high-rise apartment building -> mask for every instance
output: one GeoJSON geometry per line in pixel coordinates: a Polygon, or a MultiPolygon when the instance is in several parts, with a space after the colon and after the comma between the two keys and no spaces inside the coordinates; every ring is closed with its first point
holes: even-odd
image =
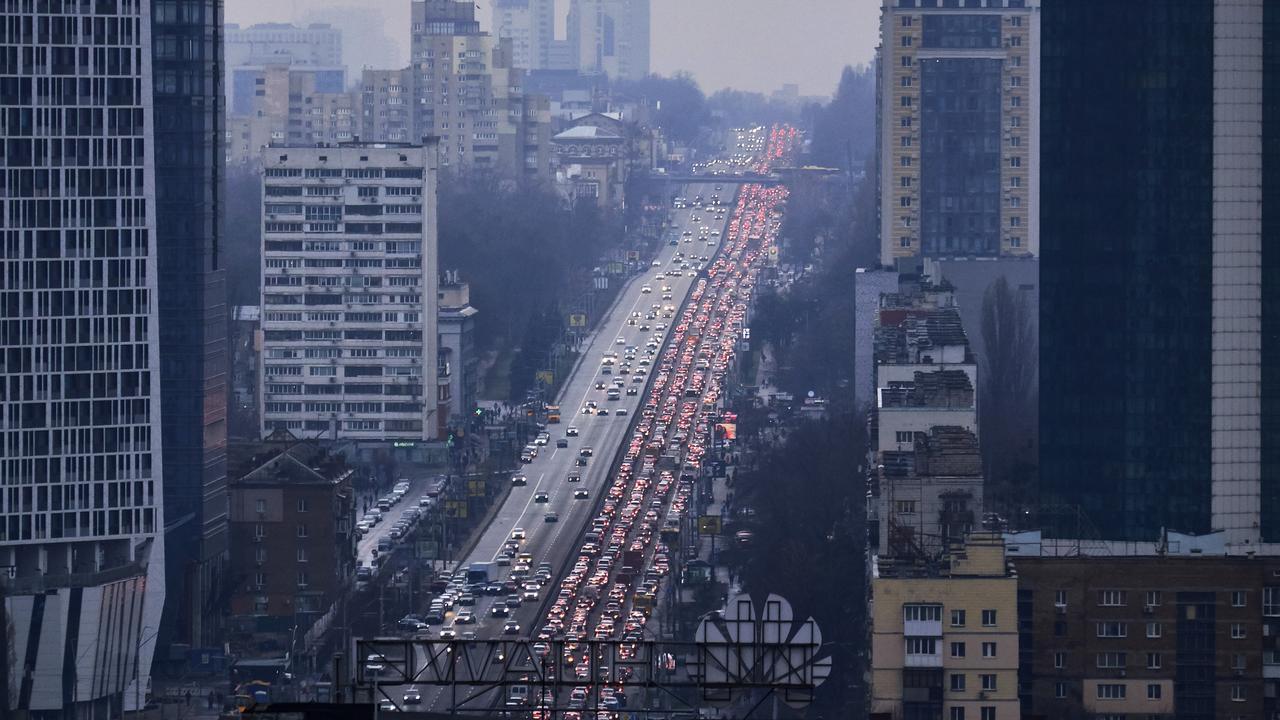
{"type": "Polygon", "coordinates": [[[363,139],[390,142],[410,142],[413,131],[414,114],[413,97],[414,76],[410,68],[396,70],[365,69],[362,74],[359,133],[363,139]]]}
{"type": "Polygon", "coordinates": [[[155,0],[151,6],[155,194],[154,199],[159,332],[159,365],[163,423],[162,436],[168,596],[160,646],[178,643],[196,648],[221,647],[221,605],[226,579],[227,533],[226,453],[228,386],[228,317],[226,276],[221,260],[224,182],[224,112],[222,87],[222,0],[155,0]]]}
{"type": "Polygon", "coordinates": [[[264,66],[242,66],[231,70],[233,87],[227,122],[227,162],[231,164],[255,164],[260,160],[262,148],[270,144],[338,143],[355,140],[360,128],[360,94],[345,91],[345,69],[279,65],[264,66]]]}
{"type": "Polygon", "coordinates": [[[622,80],[636,80],[648,75],[650,70],[650,0],[571,0],[566,25],[566,35],[570,53],[579,72],[591,74],[604,74],[613,79],[622,80]]]}
{"type": "MultiPolygon", "coordinates": [[[[216,310],[208,296],[218,288],[207,251],[176,265],[168,244],[187,252],[216,247],[215,188],[186,176],[207,161],[222,162],[215,133],[184,148],[174,145],[191,116],[162,116],[160,106],[199,100],[192,93],[218,92],[217,79],[196,86],[210,59],[194,60],[180,72],[168,41],[201,23],[177,20],[177,2],[38,3],[6,0],[0,6],[0,133],[5,139],[0,161],[0,308],[0,567],[0,625],[7,629],[0,661],[0,716],[118,717],[145,696],[166,596],[166,523],[192,528],[191,537],[210,540],[182,550],[186,569],[218,551],[213,509],[201,506],[220,483],[217,434],[218,378],[209,372],[217,344],[216,310]],[[179,374],[192,379],[195,397],[161,398],[167,383],[179,374]],[[191,202],[184,234],[173,237],[171,212],[179,197],[191,202]],[[181,310],[199,344],[164,328],[165,320],[181,310]],[[209,423],[170,428],[191,421],[189,402],[207,402],[209,423]],[[172,268],[197,286],[179,295],[163,273],[172,268]],[[167,488],[164,474],[172,467],[189,468],[195,475],[167,488]],[[181,453],[161,452],[171,440],[181,453]]],[[[202,10],[218,6],[210,2],[182,4],[202,10]]]]}
{"type": "MultiPolygon", "coordinates": [[[[523,95],[524,70],[513,65],[512,40],[481,32],[475,16],[476,5],[469,0],[414,0],[412,7],[411,47],[412,119],[413,142],[424,136],[438,136],[441,167],[472,169],[490,169],[516,176],[544,176],[549,170],[548,132],[540,131],[537,123],[549,121],[544,101],[523,95]]],[[[366,140],[380,140],[384,138],[365,133],[366,140]]]]}
{"type": "Polygon", "coordinates": [[[324,147],[272,146],[263,151],[263,197],[262,368],[259,383],[263,435],[282,429],[300,436],[383,443],[389,441],[427,441],[437,438],[448,417],[448,387],[438,387],[436,216],[436,146],[361,142],[324,147]]]}
{"type": "Polygon", "coordinates": [[[1277,235],[1273,209],[1280,208],[1280,5],[1262,0],[1139,0],[1104,4],[1045,3],[1043,15],[1042,164],[1053,169],[1041,182],[1040,467],[1045,501],[1078,508],[1104,538],[1135,540],[1156,539],[1162,528],[1196,534],[1223,530],[1234,552],[1280,538],[1280,255],[1267,251],[1263,238],[1277,235]]]}
{"type": "Polygon", "coordinates": [[[978,0],[962,3],[918,2],[914,0],[883,0],[879,54],[878,109],[879,204],[882,266],[894,266],[897,259],[917,257],[994,257],[1038,254],[1039,0],[978,0]]]}
{"type": "Polygon", "coordinates": [[[551,68],[551,50],[554,40],[555,0],[498,0],[494,3],[491,27],[497,37],[512,40],[512,60],[514,66],[526,70],[539,70],[551,68]]]}

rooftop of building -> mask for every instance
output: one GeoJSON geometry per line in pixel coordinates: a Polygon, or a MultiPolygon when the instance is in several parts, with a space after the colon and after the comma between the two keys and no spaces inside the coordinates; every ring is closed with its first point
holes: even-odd
{"type": "Polygon", "coordinates": [[[275,430],[261,441],[237,448],[232,454],[228,475],[231,486],[258,485],[271,485],[335,484],[348,480],[354,472],[342,455],[333,454],[323,444],[299,438],[286,430],[275,430]]]}
{"type": "MultiPolygon", "coordinates": [[[[874,336],[875,355],[877,363],[900,364],[913,364],[921,362],[920,358],[933,349],[959,346],[965,348],[965,356],[969,356],[969,344],[958,309],[954,307],[934,308],[902,307],[879,310],[874,336]]],[[[937,363],[941,358],[933,358],[937,363]]]]}
{"type": "Polygon", "coordinates": [[[873,555],[871,572],[874,579],[980,579],[1013,578],[1016,574],[1011,564],[1007,561],[1005,539],[998,533],[981,531],[971,533],[962,544],[954,545],[938,560],[917,558],[903,559],[873,555]]]}
{"type": "Polygon", "coordinates": [[[568,129],[553,136],[552,140],[621,140],[621,137],[600,127],[589,125],[580,125],[568,129]]]}
{"type": "Polygon", "coordinates": [[[943,408],[968,409],[974,406],[975,397],[974,388],[967,373],[962,370],[938,370],[930,372],[915,371],[913,382],[897,386],[880,389],[880,408],[943,408]]]}

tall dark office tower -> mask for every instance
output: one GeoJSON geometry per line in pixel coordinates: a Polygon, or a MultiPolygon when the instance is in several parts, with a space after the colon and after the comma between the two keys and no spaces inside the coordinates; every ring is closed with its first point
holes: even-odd
{"type": "Polygon", "coordinates": [[[167,598],[160,647],[220,645],[220,618],[226,600],[221,583],[227,549],[226,429],[227,381],[227,344],[226,277],[220,262],[221,202],[224,190],[223,33],[223,0],[152,0],[152,69],[154,93],[155,204],[161,398],[163,415],[162,444],[165,513],[167,598]]]}
{"type": "Polygon", "coordinates": [[[1273,196],[1280,187],[1276,55],[1280,41],[1280,5],[1266,0],[1129,0],[1109,4],[1057,1],[1042,5],[1041,152],[1041,471],[1045,502],[1080,508],[1087,522],[1105,538],[1153,540],[1164,529],[1193,533],[1222,532],[1236,550],[1276,538],[1280,517],[1280,316],[1280,259],[1273,196]]]}

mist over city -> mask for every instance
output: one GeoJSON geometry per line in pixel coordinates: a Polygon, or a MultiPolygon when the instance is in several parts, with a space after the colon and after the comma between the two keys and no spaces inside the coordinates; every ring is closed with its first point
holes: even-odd
{"type": "Polygon", "coordinates": [[[1237,720],[1280,717],[1280,253],[1271,200],[1280,200],[1280,2],[1239,0],[0,0],[0,718],[7,720],[759,720],[1237,720]]]}

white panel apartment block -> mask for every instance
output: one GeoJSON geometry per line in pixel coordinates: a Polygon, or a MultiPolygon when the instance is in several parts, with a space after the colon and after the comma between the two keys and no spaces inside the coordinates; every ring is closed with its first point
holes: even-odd
{"type": "Polygon", "coordinates": [[[0,707],[0,717],[64,709],[81,717],[117,715],[148,682],[164,595],[160,390],[156,292],[156,236],[150,3],[139,0],[43,2],[0,0],[0,168],[0,565],[7,570],[0,589],[15,647],[23,652],[9,667],[9,707],[0,707]],[[108,591],[126,599],[103,625],[99,599],[108,591]]]}
{"type": "Polygon", "coordinates": [[[1228,543],[1258,543],[1261,500],[1261,240],[1263,20],[1263,0],[1214,0],[1213,240],[1212,435],[1212,528],[1226,532],[1228,543]]]}
{"type": "Polygon", "coordinates": [[[262,370],[260,378],[262,433],[285,428],[297,436],[351,440],[434,440],[437,435],[437,283],[435,197],[437,145],[353,143],[327,147],[268,147],[263,150],[262,370]]]}

